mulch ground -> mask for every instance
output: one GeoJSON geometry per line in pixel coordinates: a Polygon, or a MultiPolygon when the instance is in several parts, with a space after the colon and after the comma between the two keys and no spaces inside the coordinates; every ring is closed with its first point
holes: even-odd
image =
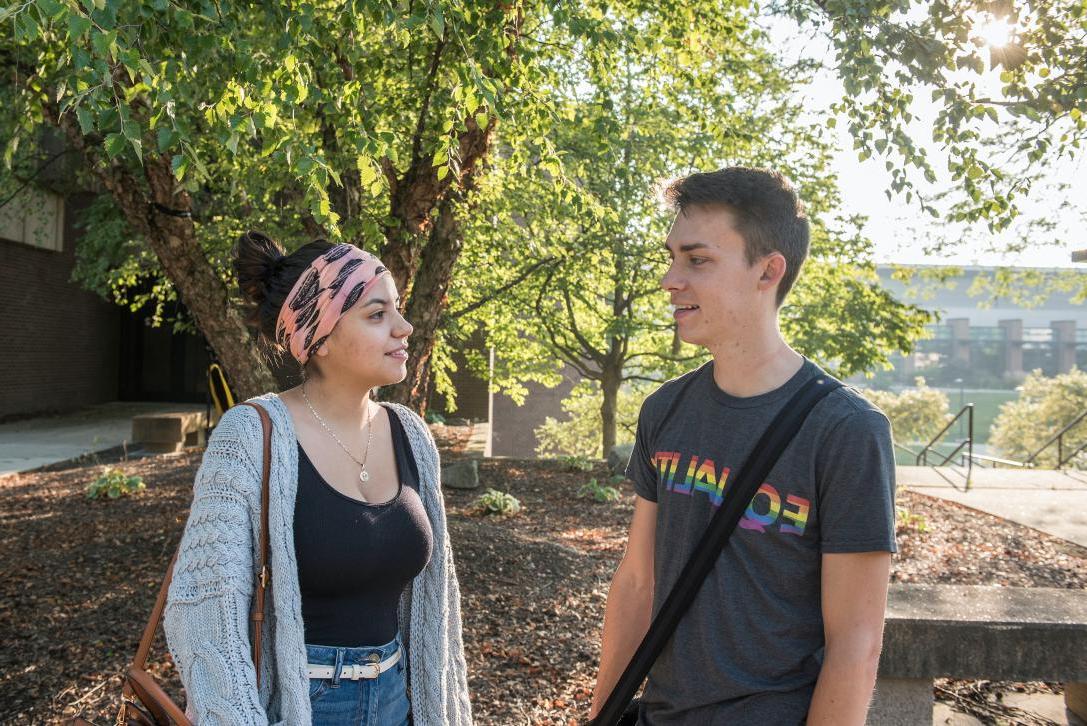
{"type": "MultiPolygon", "coordinates": [[[[78,712],[100,723],[111,723],[119,690],[119,673],[131,657],[185,518],[199,452],[123,462],[126,473],[142,475],[149,488],[136,497],[109,501],[86,501],[82,490],[105,466],[97,464],[0,478],[0,675],[0,723],[53,723],[78,712]]],[[[602,465],[589,472],[571,471],[554,462],[486,460],[479,467],[483,486],[510,492],[522,502],[522,514],[506,519],[472,515],[471,506],[479,492],[446,491],[450,527],[462,590],[466,649],[474,709],[480,724],[564,724],[581,722],[589,706],[608,582],[621,553],[634,497],[626,484],[620,502],[598,503],[576,496],[589,477],[606,478],[602,465]]],[[[898,582],[1087,588],[1087,550],[1020,526],[907,490],[900,495],[899,546],[893,577],[898,582]]],[[[169,662],[160,658],[154,669],[178,692],[176,677],[169,662]]],[[[967,693],[978,684],[948,681],[937,685],[952,693],[967,693]]],[[[465,437],[442,431],[443,445],[456,452],[465,437]]],[[[1008,684],[1000,687],[1049,688],[1045,684],[1008,684]]]]}

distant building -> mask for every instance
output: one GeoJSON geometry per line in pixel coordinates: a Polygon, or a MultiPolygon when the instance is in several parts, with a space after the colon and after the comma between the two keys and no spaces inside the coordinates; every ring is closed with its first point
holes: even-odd
{"type": "MultiPolygon", "coordinates": [[[[1051,376],[1069,371],[1074,367],[1087,368],[1087,307],[1073,299],[1077,293],[1056,290],[1045,282],[1057,275],[1079,274],[1073,269],[1033,269],[1025,271],[1041,275],[1043,283],[1023,288],[1023,296],[1036,304],[1024,305],[1012,300],[969,294],[978,277],[995,275],[997,268],[971,267],[963,269],[963,274],[945,283],[926,281],[919,275],[908,285],[892,279],[892,266],[879,266],[878,271],[882,284],[899,299],[939,313],[940,321],[928,327],[932,338],[919,341],[916,350],[909,356],[893,355],[894,372],[877,374],[877,384],[909,384],[917,375],[924,376],[931,385],[961,384],[969,388],[1013,388],[1030,371],[1038,369],[1051,376]]],[[[939,270],[917,266],[918,272],[939,270]]]]}

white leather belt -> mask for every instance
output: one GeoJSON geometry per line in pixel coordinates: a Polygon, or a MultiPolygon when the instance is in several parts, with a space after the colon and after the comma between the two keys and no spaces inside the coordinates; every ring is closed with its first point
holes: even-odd
{"type": "MultiPolygon", "coordinates": [[[[368,679],[375,679],[398,663],[401,657],[401,649],[398,648],[396,652],[383,661],[376,663],[354,664],[345,664],[341,666],[340,678],[349,680],[368,679]]],[[[335,672],[335,665],[321,665],[307,664],[307,676],[312,679],[332,679],[335,672]]]]}

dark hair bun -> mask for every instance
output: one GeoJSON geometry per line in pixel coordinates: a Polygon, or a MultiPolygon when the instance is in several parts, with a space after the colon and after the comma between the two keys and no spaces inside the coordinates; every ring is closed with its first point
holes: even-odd
{"type": "Polygon", "coordinates": [[[265,301],[268,291],[268,285],[276,272],[277,264],[285,255],[283,248],[270,238],[260,232],[248,231],[241,235],[233,251],[233,263],[239,286],[244,296],[249,302],[259,306],[265,301]]]}
{"type": "Polygon", "coordinates": [[[287,297],[300,277],[314,260],[329,250],[333,245],[324,240],[315,240],[286,255],[283,248],[269,237],[259,232],[249,231],[241,235],[233,250],[233,265],[243,297],[251,304],[251,310],[246,321],[259,331],[264,340],[275,347],[276,324],[279,313],[287,297]]]}

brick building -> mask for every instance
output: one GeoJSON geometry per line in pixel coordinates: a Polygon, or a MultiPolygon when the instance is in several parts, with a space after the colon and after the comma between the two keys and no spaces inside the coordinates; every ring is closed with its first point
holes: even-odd
{"type": "Polygon", "coordinates": [[[4,310],[0,327],[5,343],[0,349],[0,418],[69,409],[117,399],[120,326],[121,310],[71,282],[76,232],[72,224],[77,209],[87,200],[78,198],[65,199],[49,193],[36,190],[20,195],[22,204],[5,209],[0,228],[0,310],[4,310]],[[49,208],[43,215],[40,205],[49,208]]]}
{"type": "Polygon", "coordinates": [[[75,248],[80,232],[76,225],[80,212],[93,198],[88,194],[74,194],[64,197],[43,189],[26,188],[0,209],[0,333],[5,343],[0,350],[0,420],[64,411],[115,400],[204,401],[204,379],[208,358],[202,338],[146,326],[143,315],[130,312],[108,302],[70,280],[76,263],[75,248]]]}

